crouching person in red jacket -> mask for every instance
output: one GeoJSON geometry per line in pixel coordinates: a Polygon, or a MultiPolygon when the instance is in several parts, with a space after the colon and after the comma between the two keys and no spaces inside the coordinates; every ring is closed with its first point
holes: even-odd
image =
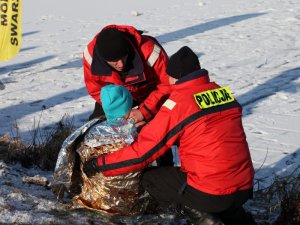
{"type": "Polygon", "coordinates": [[[209,79],[208,71],[201,69],[198,58],[192,50],[185,46],[171,57],[167,66],[171,87],[171,94],[154,118],[141,131],[137,140],[129,146],[118,151],[92,160],[86,163],[84,168],[87,173],[92,174],[97,171],[102,171],[105,176],[111,176],[126,173],[144,168],[171,148],[173,144],[177,143],[181,167],[149,167],[143,175],[143,185],[152,196],[163,203],[176,202],[189,208],[209,213],[220,219],[225,225],[246,225],[255,224],[253,218],[243,208],[243,204],[252,197],[253,187],[254,171],[246,138],[242,123],[242,109],[227,86],[221,87],[209,79]]]}
{"type": "Polygon", "coordinates": [[[96,101],[94,111],[89,118],[90,120],[104,114],[101,101],[99,97],[102,88],[109,84],[114,84],[123,86],[127,88],[133,96],[134,106],[140,107],[131,111],[130,117],[134,118],[137,122],[144,120],[149,121],[157,112],[161,105],[168,96],[169,92],[169,85],[168,76],[166,72],[166,68],[168,57],[164,50],[154,37],[143,35],[142,32],[131,26],[112,25],[108,25],[101,30],[92,40],[87,46],[84,51],[83,56],[84,78],[87,90],[91,97],[96,101]]]}

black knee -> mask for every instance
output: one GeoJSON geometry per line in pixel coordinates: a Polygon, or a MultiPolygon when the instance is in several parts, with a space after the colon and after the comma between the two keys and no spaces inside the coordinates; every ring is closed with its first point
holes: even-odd
{"type": "Polygon", "coordinates": [[[245,211],[243,207],[238,207],[240,208],[230,209],[217,215],[219,216],[219,217],[225,225],[257,225],[257,224],[250,213],[245,211]]]}

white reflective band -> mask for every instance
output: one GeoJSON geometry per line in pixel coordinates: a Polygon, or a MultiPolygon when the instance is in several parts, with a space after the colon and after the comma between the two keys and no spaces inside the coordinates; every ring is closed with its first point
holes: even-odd
{"type": "Polygon", "coordinates": [[[170,110],[172,110],[175,106],[176,104],[177,103],[169,99],[167,99],[163,105],[164,106],[170,110]]]}
{"type": "Polygon", "coordinates": [[[90,66],[92,62],[92,58],[88,50],[88,47],[86,47],[83,54],[85,59],[89,64],[90,66]]]}
{"type": "Polygon", "coordinates": [[[159,46],[158,45],[154,45],[153,51],[152,52],[150,56],[151,57],[149,57],[147,62],[150,67],[152,67],[155,63],[159,56],[161,50],[159,46]]]}

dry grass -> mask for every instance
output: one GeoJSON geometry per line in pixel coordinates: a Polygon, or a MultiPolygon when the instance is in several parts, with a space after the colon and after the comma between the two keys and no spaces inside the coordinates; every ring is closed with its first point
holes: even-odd
{"type": "Polygon", "coordinates": [[[254,216],[257,222],[261,225],[300,225],[300,179],[299,175],[300,167],[298,167],[293,173],[288,176],[284,177],[276,177],[272,185],[264,189],[259,189],[254,192],[254,198],[249,205],[251,209],[256,209],[254,216]]]}
{"type": "Polygon", "coordinates": [[[283,181],[280,185],[281,196],[281,200],[280,204],[281,212],[278,218],[274,224],[275,225],[299,225],[300,223],[300,178],[299,176],[297,177],[293,177],[283,181]]]}
{"type": "Polygon", "coordinates": [[[39,127],[36,128],[32,133],[32,144],[28,145],[23,144],[21,140],[18,136],[12,139],[5,135],[0,138],[0,154],[1,158],[6,162],[19,162],[24,167],[28,168],[33,166],[37,166],[44,170],[54,170],[54,169],[59,151],[64,140],[72,133],[73,129],[73,120],[66,116],[61,119],[61,120],[53,129],[41,135],[39,127]],[[39,141],[36,140],[40,137],[39,141]]]}

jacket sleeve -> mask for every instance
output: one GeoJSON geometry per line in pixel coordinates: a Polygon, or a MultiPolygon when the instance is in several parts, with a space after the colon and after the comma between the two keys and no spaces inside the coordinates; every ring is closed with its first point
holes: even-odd
{"type": "Polygon", "coordinates": [[[162,107],[153,120],[151,121],[143,128],[139,134],[137,141],[133,142],[131,145],[117,151],[98,158],[98,164],[101,170],[105,176],[112,176],[130,172],[142,169],[146,167],[150,163],[159,157],[167,151],[171,149],[171,147],[181,133],[183,131],[174,132],[174,128],[172,124],[175,123],[174,119],[178,118],[173,116],[172,115],[171,111],[165,107],[162,107]]]}
{"type": "Polygon", "coordinates": [[[148,65],[151,66],[153,71],[158,78],[157,89],[152,92],[139,106],[139,109],[147,121],[148,121],[153,118],[153,117],[158,111],[160,107],[168,97],[170,90],[169,77],[167,73],[166,72],[166,68],[168,61],[168,57],[162,47],[157,44],[154,44],[154,48],[151,55],[148,58],[148,65]],[[155,62],[153,62],[153,55],[157,54],[158,56],[155,62]]]}

